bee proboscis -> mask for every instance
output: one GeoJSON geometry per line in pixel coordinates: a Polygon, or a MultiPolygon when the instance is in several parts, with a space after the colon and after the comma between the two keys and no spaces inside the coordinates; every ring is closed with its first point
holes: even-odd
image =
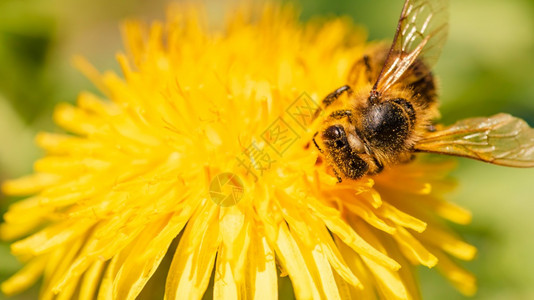
{"type": "Polygon", "coordinates": [[[316,113],[325,112],[320,129],[313,137],[314,144],[323,154],[340,182],[342,178],[357,179],[365,175],[375,174],[392,165],[410,160],[414,152],[428,152],[467,157],[499,165],[518,167],[534,167],[534,129],[530,128],[525,121],[507,114],[498,114],[491,117],[465,119],[447,127],[432,123],[439,117],[435,79],[430,67],[435,63],[444,44],[448,33],[448,0],[405,0],[391,47],[377,47],[355,62],[349,73],[347,83],[325,97],[316,113]]]}

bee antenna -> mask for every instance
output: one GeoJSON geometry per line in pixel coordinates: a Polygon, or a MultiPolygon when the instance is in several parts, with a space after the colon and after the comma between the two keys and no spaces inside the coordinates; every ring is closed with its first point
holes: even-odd
{"type": "Polygon", "coordinates": [[[319,153],[323,153],[323,150],[320,148],[315,139],[318,134],[318,132],[316,132],[313,136],[312,141],[313,139],[313,142],[318,150],[321,152],[319,153]]]}

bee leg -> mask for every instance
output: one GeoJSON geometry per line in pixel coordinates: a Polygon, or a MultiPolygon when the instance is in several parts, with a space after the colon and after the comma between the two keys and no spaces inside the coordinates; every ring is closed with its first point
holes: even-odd
{"type": "Polygon", "coordinates": [[[320,111],[326,108],[334,102],[345,92],[352,94],[352,90],[349,85],[345,85],[328,94],[322,101],[323,108],[320,107],[316,110],[314,114],[314,118],[315,118],[319,115],[320,111]]]}
{"type": "Polygon", "coordinates": [[[375,163],[376,167],[376,169],[371,172],[368,173],[371,175],[373,175],[378,174],[382,172],[384,168],[383,164],[375,157],[373,157],[373,162],[375,163]]]}
{"type": "Polygon", "coordinates": [[[350,118],[352,117],[352,111],[348,110],[339,110],[331,113],[329,117],[335,119],[341,119],[345,117],[348,117],[350,122],[350,118]]]}
{"type": "Polygon", "coordinates": [[[341,183],[342,181],[342,179],[339,175],[335,169],[336,168],[332,168],[333,171],[338,181],[338,183],[341,183]]]}
{"type": "Polygon", "coordinates": [[[344,85],[326,96],[323,100],[322,103],[326,109],[330,104],[334,102],[345,92],[346,92],[350,94],[352,93],[352,89],[348,85],[344,85]]]}
{"type": "Polygon", "coordinates": [[[316,132],[313,137],[312,139],[316,147],[320,152],[321,153],[323,153],[322,149],[320,148],[315,139],[318,133],[319,132],[316,132]]]}

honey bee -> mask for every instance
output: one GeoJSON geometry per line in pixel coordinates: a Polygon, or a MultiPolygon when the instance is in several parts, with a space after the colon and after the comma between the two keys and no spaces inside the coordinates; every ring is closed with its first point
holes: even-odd
{"type": "Polygon", "coordinates": [[[325,112],[320,129],[313,137],[314,144],[324,156],[340,182],[344,179],[357,179],[363,176],[376,174],[391,165],[409,161],[415,152],[428,152],[467,157],[499,165],[518,167],[534,167],[534,129],[530,128],[525,121],[507,114],[500,114],[490,117],[465,119],[447,127],[432,122],[439,117],[435,79],[430,69],[436,61],[447,37],[448,27],[448,0],[405,0],[391,47],[378,47],[356,61],[349,72],[347,84],[337,89],[325,97],[315,115],[325,112]]]}

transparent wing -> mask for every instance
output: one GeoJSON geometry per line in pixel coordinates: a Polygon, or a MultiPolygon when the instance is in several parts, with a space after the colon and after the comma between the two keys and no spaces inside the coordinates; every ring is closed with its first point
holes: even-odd
{"type": "Polygon", "coordinates": [[[398,81],[414,63],[417,59],[421,59],[426,66],[425,70],[410,75],[421,78],[427,75],[433,65],[437,60],[444,44],[448,33],[448,0],[406,0],[399,20],[393,42],[383,67],[374,86],[373,90],[382,94],[398,81]]]}
{"type": "Polygon", "coordinates": [[[498,114],[488,118],[472,118],[463,120],[443,129],[429,134],[416,144],[415,149],[419,151],[446,154],[467,157],[499,165],[518,167],[534,167],[534,130],[525,121],[507,114],[498,114]]]}

